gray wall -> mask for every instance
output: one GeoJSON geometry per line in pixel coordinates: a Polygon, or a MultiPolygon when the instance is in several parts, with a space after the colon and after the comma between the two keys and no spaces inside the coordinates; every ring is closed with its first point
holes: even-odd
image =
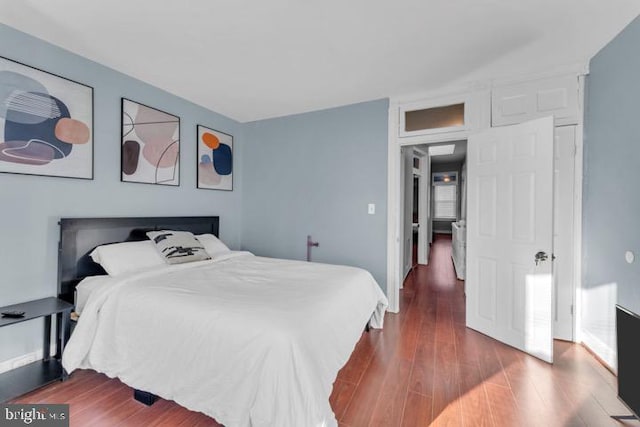
{"type": "MultiPolygon", "coordinates": [[[[460,218],[461,200],[461,193],[460,180],[463,162],[462,160],[461,162],[432,163],[431,168],[431,173],[441,172],[458,171],[457,203],[457,214],[460,218]]],[[[456,220],[433,220],[433,233],[451,233],[452,229],[451,224],[456,220]]],[[[433,206],[434,200],[432,196],[431,201],[431,212],[434,212],[433,206]]]]}
{"type": "Polygon", "coordinates": [[[586,343],[611,364],[615,364],[615,332],[614,303],[618,303],[640,314],[640,260],[628,265],[624,259],[625,250],[631,250],[640,257],[640,192],[637,187],[640,180],[640,58],[637,51],[640,44],[640,19],[636,19],[620,34],[594,57],[590,64],[590,74],[587,79],[584,154],[583,225],[583,305],[582,320],[586,343]]]}
{"type": "MultiPolygon", "coordinates": [[[[242,181],[241,161],[235,161],[234,192],[196,190],[196,123],[233,134],[236,159],[241,158],[242,134],[238,123],[151,86],[64,50],[0,24],[0,55],[82,82],[94,88],[94,177],[93,181],[8,174],[0,174],[0,198],[2,205],[0,232],[2,239],[0,258],[1,281],[0,286],[0,306],[38,298],[56,295],[58,218],[69,216],[152,216],[175,215],[221,215],[221,238],[233,248],[239,248],[241,233],[240,213],[242,181]],[[178,115],[181,119],[180,187],[172,187],[120,182],[120,100],[122,96],[178,115]]],[[[31,321],[0,329],[0,362],[41,348],[41,321],[31,321]]]]}
{"type": "Polygon", "coordinates": [[[244,177],[243,200],[243,247],[259,255],[305,260],[306,252],[306,237],[309,233],[321,245],[313,250],[313,261],[352,265],[364,268],[371,272],[382,288],[386,289],[387,130],[388,100],[380,100],[309,113],[249,123],[246,127],[246,144],[243,154],[244,177]],[[367,203],[376,203],[376,215],[367,215],[367,203]]]}

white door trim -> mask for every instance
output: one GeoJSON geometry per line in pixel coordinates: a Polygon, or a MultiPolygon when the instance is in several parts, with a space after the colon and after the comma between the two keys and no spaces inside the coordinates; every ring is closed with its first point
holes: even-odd
{"type": "Polygon", "coordinates": [[[418,216],[418,245],[417,264],[428,265],[428,260],[429,250],[427,242],[427,221],[429,220],[428,211],[428,200],[427,183],[429,179],[430,171],[429,158],[428,154],[421,150],[414,148],[414,157],[418,158],[420,166],[418,170],[414,170],[414,174],[419,175],[418,216]]]}
{"type": "MultiPolygon", "coordinates": [[[[456,132],[456,135],[432,135],[419,139],[403,140],[391,134],[390,129],[388,152],[388,186],[387,209],[387,295],[389,302],[387,311],[395,313],[399,312],[399,294],[402,284],[402,252],[400,246],[402,238],[402,228],[403,224],[402,217],[403,208],[402,203],[402,184],[403,178],[399,175],[402,171],[401,163],[402,159],[401,152],[401,147],[431,144],[467,139],[469,132],[465,131],[463,136],[456,132]]],[[[390,107],[389,112],[390,128],[391,130],[391,121],[396,119],[398,110],[390,107]]]]}
{"type": "Polygon", "coordinates": [[[401,148],[405,146],[414,146],[424,144],[439,143],[460,140],[466,140],[472,131],[489,127],[490,119],[490,93],[484,89],[480,89],[465,99],[473,103],[473,108],[470,113],[471,117],[472,129],[453,132],[445,132],[419,136],[403,137],[398,137],[398,130],[401,102],[391,99],[389,105],[388,120],[387,197],[387,296],[389,303],[387,311],[395,313],[399,312],[399,293],[402,283],[402,251],[400,246],[402,238],[402,196],[401,157],[401,148]]]}
{"type": "Polygon", "coordinates": [[[585,75],[578,75],[578,122],[576,126],[576,135],[575,140],[576,148],[574,174],[574,287],[574,315],[573,342],[582,342],[581,317],[582,266],[582,211],[583,203],[582,199],[583,189],[583,164],[584,160],[583,155],[584,133],[584,111],[585,75]]]}
{"type": "Polygon", "coordinates": [[[414,156],[412,147],[405,147],[401,152],[401,167],[402,171],[401,192],[401,203],[400,201],[401,211],[400,217],[401,225],[401,245],[400,249],[402,252],[401,271],[402,276],[400,284],[402,290],[403,284],[412,267],[413,232],[412,227],[413,189],[413,160],[414,156]]]}
{"type": "Polygon", "coordinates": [[[399,312],[399,292],[401,284],[400,271],[402,253],[400,249],[400,245],[401,235],[400,231],[401,223],[400,216],[402,212],[400,204],[401,200],[400,195],[401,188],[400,183],[401,178],[399,175],[401,172],[400,158],[401,158],[400,146],[396,143],[396,137],[398,122],[397,107],[390,105],[388,119],[388,153],[387,157],[388,161],[387,198],[387,296],[389,303],[387,311],[396,313],[399,312]]]}

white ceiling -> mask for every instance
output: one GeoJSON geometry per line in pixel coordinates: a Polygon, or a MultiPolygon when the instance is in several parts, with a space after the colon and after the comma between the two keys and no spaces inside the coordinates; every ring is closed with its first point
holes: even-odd
{"type": "Polygon", "coordinates": [[[449,145],[453,144],[455,145],[453,154],[445,155],[430,156],[431,164],[439,164],[448,163],[461,162],[466,159],[467,147],[467,140],[458,140],[449,142],[433,144],[426,144],[418,145],[415,147],[425,152],[428,152],[430,146],[449,145]]]}
{"type": "Polygon", "coordinates": [[[242,122],[303,112],[352,103],[431,90],[447,85],[487,78],[514,76],[544,71],[560,65],[584,63],[640,13],[640,0],[388,0],[202,0],[178,1],[156,0],[0,0],[0,21],[242,122]]]}

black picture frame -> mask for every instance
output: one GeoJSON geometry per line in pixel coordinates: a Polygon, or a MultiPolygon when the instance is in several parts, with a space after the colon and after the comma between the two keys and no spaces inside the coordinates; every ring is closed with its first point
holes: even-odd
{"type": "Polygon", "coordinates": [[[92,180],[94,176],[94,87],[0,55],[0,103],[2,110],[0,117],[0,173],[92,180]]]}
{"type": "Polygon", "coordinates": [[[196,180],[196,184],[198,189],[233,191],[233,166],[234,162],[233,143],[233,135],[202,125],[197,124],[196,127],[196,137],[197,135],[196,148],[197,153],[196,166],[197,173],[196,180]]]}
{"type": "Polygon", "coordinates": [[[171,186],[180,186],[180,117],[171,113],[122,97],[121,102],[121,165],[120,178],[122,182],[138,183],[171,186]]]}

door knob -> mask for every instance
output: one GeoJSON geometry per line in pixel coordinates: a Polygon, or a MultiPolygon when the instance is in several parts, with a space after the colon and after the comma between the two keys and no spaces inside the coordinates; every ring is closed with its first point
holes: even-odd
{"type": "Polygon", "coordinates": [[[535,254],[535,261],[536,267],[540,262],[545,261],[549,258],[548,257],[547,253],[543,251],[540,251],[535,254]]]}

